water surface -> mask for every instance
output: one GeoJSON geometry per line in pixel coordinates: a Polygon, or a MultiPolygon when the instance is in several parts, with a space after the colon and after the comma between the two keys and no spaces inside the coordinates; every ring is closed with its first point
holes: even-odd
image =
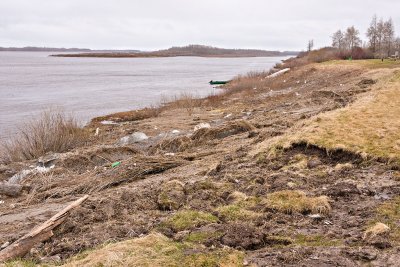
{"type": "Polygon", "coordinates": [[[280,57],[256,58],[211,58],[189,57],[161,58],[66,58],[48,57],[49,53],[39,52],[0,52],[0,138],[4,138],[16,132],[17,126],[35,116],[45,109],[52,107],[60,107],[67,112],[71,112],[84,123],[96,116],[145,107],[159,103],[162,97],[178,95],[182,92],[190,92],[199,96],[205,96],[216,90],[207,83],[211,80],[227,80],[237,75],[253,71],[259,71],[268,69],[284,58],[280,57]]]}

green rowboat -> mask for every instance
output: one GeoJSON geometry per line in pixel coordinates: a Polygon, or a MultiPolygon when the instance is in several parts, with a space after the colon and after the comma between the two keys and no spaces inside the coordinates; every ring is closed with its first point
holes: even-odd
{"type": "Polygon", "coordinates": [[[223,85],[228,83],[231,81],[214,81],[212,80],[208,83],[211,85],[223,85]]]}

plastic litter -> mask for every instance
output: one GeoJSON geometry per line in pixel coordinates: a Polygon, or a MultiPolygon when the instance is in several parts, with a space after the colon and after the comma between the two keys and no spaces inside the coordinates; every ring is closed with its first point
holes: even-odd
{"type": "Polygon", "coordinates": [[[115,162],[110,166],[113,168],[117,167],[117,166],[121,165],[121,162],[119,161],[115,162]]]}

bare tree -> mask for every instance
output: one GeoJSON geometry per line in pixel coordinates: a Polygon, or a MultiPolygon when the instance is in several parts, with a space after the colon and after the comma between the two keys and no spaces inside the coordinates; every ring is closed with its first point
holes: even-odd
{"type": "Polygon", "coordinates": [[[394,41],[394,37],[395,33],[393,22],[391,18],[388,21],[384,22],[383,29],[383,40],[385,52],[386,55],[387,53],[387,56],[390,56],[392,51],[392,45],[394,41]]]}
{"type": "Polygon", "coordinates": [[[371,22],[366,34],[369,40],[369,44],[370,48],[373,53],[376,53],[377,49],[378,35],[378,26],[377,17],[378,16],[374,15],[371,22]]]}
{"type": "Polygon", "coordinates": [[[350,26],[352,27],[347,28],[345,35],[345,40],[347,48],[347,49],[352,50],[356,47],[361,45],[361,40],[359,37],[359,32],[354,26],[350,26]]]}
{"type": "Polygon", "coordinates": [[[377,53],[380,55],[378,56],[383,58],[383,41],[384,33],[383,35],[384,29],[384,23],[382,17],[378,22],[376,31],[377,45],[377,49],[376,53],[377,53]]]}
{"type": "Polygon", "coordinates": [[[343,31],[339,30],[333,34],[332,39],[332,46],[339,49],[339,50],[343,50],[345,42],[344,37],[343,31]]]}
{"type": "Polygon", "coordinates": [[[310,39],[312,40],[309,40],[307,47],[307,51],[309,52],[313,50],[314,44],[314,40],[310,39]]]}

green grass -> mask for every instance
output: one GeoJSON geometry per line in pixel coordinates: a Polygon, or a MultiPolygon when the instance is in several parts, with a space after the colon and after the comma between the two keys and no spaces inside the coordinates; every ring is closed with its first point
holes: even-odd
{"type": "Polygon", "coordinates": [[[381,222],[385,224],[390,227],[389,238],[398,245],[400,245],[400,224],[399,226],[400,220],[400,197],[397,197],[394,199],[386,202],[379,206],[376,210],[376,217],[372,224],[377,222],[381,222]]]}
{"type": "Polygon", "coordinates": [[[181,231],[204,225],[211,223],[215,223],[218,222],[218,218],[213,215],[209,213],[199,211],[191,210],[182,211],[178,212],[164,222],[163,226],[169,227],[175,231],[181,231]]]}

